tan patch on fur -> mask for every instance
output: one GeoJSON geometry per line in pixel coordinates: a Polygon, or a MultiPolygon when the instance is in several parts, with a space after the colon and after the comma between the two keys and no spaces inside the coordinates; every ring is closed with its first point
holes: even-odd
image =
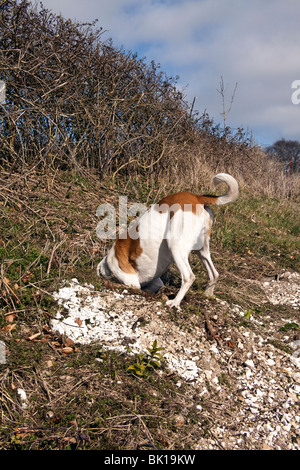
{"type": "Polygon", "coordinates": [[[217,204],[218,196],[199,196],[192,193],[186,192],[181,192],[167,196],[157,203],[158,209],[160,213],[166,212],[166,206],[171,207],[173,206],[173,210],[171,211],[170,218],[172,218],[174,214],[174,209],[176,212],[176,206],[182,210],[189,210],[191,209],[194,214],[200,213],[199,208],[197,213],[197,206],[202,205],[217,204]],[[163,204],[165,207],[160,208],[163,204]]]}
{"type": "Polygon", "coordinates": [[[209,217],[208,222],[209,227],[208,232],[208,237],[210,237],[212,232],[213,221],[212,221],[211,217],[209,217]]]}
{"type": "Polygon", "coordinates": [[[137,272],[136,265],[136,261],[143,251],[140,245],[140,239],[131,239],[127,231],[127,237],[123,239],[117,238],[115,244],[115,255],[117,259],[120,268],[123,272],[131,274],[135,274],[137,272]]]}

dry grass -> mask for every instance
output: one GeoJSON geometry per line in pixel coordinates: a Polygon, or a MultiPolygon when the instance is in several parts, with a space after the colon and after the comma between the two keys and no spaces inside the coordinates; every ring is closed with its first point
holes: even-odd
{"type": "Polygon", "coordinates": [[[168,149],[168,165],[162,169],[161,180],[169,187],[192,189],[196,191],[202,190],[207,191],[214,175],[219,172],[225,172],[233,175],[238,181],[241,189],[244,189],[255,196],[264,196],[279,198],[298,198],[300,194],[300,176],[297,172],[291,176],[285,176],[283,164],[270,158],[260,147],[254,146],[227,144],[219,140],[205,142],[200,140],[196,147],[181,147],[177,145],[168,149]]]}
{"type": "MultiPolygon", "coordinates": [[[[200,428],[202,437],[208,436],[218,410],[229,411],[220,403],[216,410],[208,406],[200,418],[190,392],[176,388],[177,377],[154,371],[146,377],[139,379],[126,373],[130,363],[127,357],[102,350],[100,346],[78,347],[64,338],[52,334],[48,324],[58,308],[50,295],[64,279],[76,277],[83,282],[93,283],[100,290],[106,286],[95,276],[95,266],[110,244],[97,239],[95,229],[97,222],[96,209],[101,202],[117,203],[118,194],[127,194],[130,201],[153,202],[167,192],[169,186],[167,180],[162,180],[162,184],[143,179],[119,178],[104,184],[91,175],[60,172],[39,174],[30,169],[26,174],[1,174],[0,211],[2,231],[0,239],[1,268],[0,275],[1,312],[0,319],[0,340],[5,343],[7,351],[7,363],[1,365],[0,394],[1,408],[0,449],[156,449],[187,449],[196,445],[200,428]],[[27,407],[23,406],[18,389],[26,389],[27,407]]],[[[256,308],[260,301],[260,293],[247,279],[276,272],[282,266],[297,269],[297,259],[293,259],[297,236],[295,214],[296,202],[288,199],[278,201],[260,195],[252,199],[241,194],[241,198],[233,205],[217,212],[212,247],[214,260],[221,274],[218,296],[256,308]],[[288,254],[283,254],[283,243],[288,247],[288,254]],[[268,237],[273,243],[264,244],[268,237]]],[[[186,322],[191,327],[191,312],[205,308],[201,294],[206,278],[199,263],[193,266],[198,278],[190,292],[181,317],[174,316],[173,321],[186,322]]],[[[166,293],[172,294],[180,281],[177,271],[173,268],[168,275],[166,293]]],[[[202,165],[203,189],[207,187],[208,177],[214,171],[202,165]]],[[[187,184],[180,180],[179,186],[187,184]]]]}

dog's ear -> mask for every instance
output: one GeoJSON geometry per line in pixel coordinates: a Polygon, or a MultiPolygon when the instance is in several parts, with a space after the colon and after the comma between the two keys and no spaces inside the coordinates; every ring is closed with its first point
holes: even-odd
{"type": "Polygon", "coordinates": [[[98,276],[103,276],[108,277],[112,275],[112,274],[107,262],[107,256],[104,257],[102,261],[98,264],[97,268],[97,272],[98,276]]]}

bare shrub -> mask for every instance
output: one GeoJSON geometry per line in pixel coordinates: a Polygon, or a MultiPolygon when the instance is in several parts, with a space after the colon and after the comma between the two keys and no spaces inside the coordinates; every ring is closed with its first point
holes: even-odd
{"type": "Polygon", "coordinates": [[[84,165],[98,170],[101,177],[107,173],[115,174],[121,171],[141,172],[150,171],[164,154],[164,143],[171,134],[172,139],[187,136],[193,126],[181,93],[176,89],[175,82],[164,75],[154,63],[148,66],[134,55],[115,49],[110,40],[102,42],[102,29],[95,29],[95,24],[79,24],[62,18],[43,8],[39,12],[27,1],[2,0],[0,18],[0,77],[7,83],[7,103],[1,107],[2,118],[0,162],[12,164],[16,167],[40,163],[47,165],[74,166],[84,165]]]}
{"type": "Polygon", "coordinates": [[[83,24],[67,20],[42,7],[39,9],[26,0],[0,0],[0,79],[6,82],[6,103],[0,105],[0,168],[20,171],[27,167],[48,168],[71,168],[93,170],[102,179],[120,176],[125,179],[142,176],[150,180],[159,180],[177,187],[198,188],[202,181],[206,184],[212,175],[221,171],[230,172],[254,192],[261,191],[270,195],[288,196],[295,195],[297,179],[284,177],[282,165],[274,161],[262,150],[254,145],[241,128],[234,132],[229,128],[222,129],[205,114],[200,116],[192,112],[182,93],[176,87],[176,80],[166,76],[154,62],[149,65],[132,53],[127,53],[114,47],[111,40],[103,40],[103,31],[93,23],[83,24]]]}

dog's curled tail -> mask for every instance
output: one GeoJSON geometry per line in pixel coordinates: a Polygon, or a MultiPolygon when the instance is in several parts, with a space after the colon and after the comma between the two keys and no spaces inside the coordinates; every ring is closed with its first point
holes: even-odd
{"type": "Polygon", "coordinates": [[[213,179],[213,182],[215,186],[217,186],[221,183],[226,183],[228,187],[228,192],[223,195],[218,197],[217,200],[216,205],[222,205],[230,203],[236,200],[239,194],[239,189],[237,181],[231,175],[224,173],[219,173],[221,174],[217,174],[213,179]]]}

